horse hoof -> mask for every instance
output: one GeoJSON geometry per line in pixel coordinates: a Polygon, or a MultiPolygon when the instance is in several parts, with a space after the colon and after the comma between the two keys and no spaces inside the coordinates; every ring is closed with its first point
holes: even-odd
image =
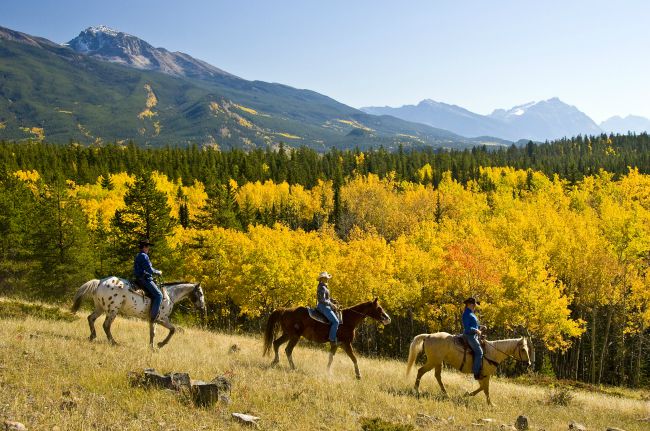
{"type": "Polygon", "coordinates": [[[359,380],[361,380],[361,375],[356,375],[356,379],[359,380]]]}
{"type": "Polygon", "coordinates": [[[164,347],[166,345],[162,342],[158,342],[160,343],[157,343],[157,347],[160,348],[164,347]]]}

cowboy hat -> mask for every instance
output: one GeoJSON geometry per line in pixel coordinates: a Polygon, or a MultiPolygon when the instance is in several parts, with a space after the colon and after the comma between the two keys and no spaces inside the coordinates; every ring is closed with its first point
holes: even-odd
{"type": "Polygon", "coordinates": [[[138,247],[141,248],[142,248],[146,246],[153,246],[154,244],[148,241],[150,240],[147,239],[143,239],[138,242],[138,247]]]}
{"type": "Polygon", "coordinates": [[[472,297],[468,297],[464,302],[465,305],[470,304],[480,305],[480,302],[475,299],[477,298],[472,297]]]}
{"type": "Polygon", "coordinates": [[[324,271],[319,274],[318,279],[324,278],[329,279],[333,278],[332,277],[328,272],[324,271]]]}

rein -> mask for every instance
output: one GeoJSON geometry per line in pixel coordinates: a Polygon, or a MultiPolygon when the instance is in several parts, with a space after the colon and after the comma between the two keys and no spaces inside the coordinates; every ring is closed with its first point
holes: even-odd
{"type": "MultiPolygon", "coordinates": [[[[194,310],[193,309],[189,307],[182,304],[180,303],[184,300],[179,300],[171,301],[171,297],[170,300],[172,308],[176,307],[186,312],[191,312],[194,310]]],[[[182,284],[191,284],[193,283],[183,282],[171,282],[167,283],[162,283],[162,286],[167,290],[171,287],[175,285],[182,284]]]]}
{"type": "MultiPolygon", "coordinates": [[[[509,357],[519,361],[521,362],[525,362],[521,355],[521,353],[522,349],[520,348],[516,349],[518,350],[519,358],[515,357],[515,356],[504,351],[496,347],[491,341],[485,340],[486,344],[488,344],[497,351],[509,357]]],[[[499,362],[493,361],[494,362],[498,363],[499,362]]]]}

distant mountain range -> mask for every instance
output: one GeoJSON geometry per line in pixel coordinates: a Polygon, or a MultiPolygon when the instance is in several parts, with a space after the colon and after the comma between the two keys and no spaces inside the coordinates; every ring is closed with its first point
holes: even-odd
{"type": "Polygon", "coordinates": [[[390,149],[405,147],[467,148],[477,145],[509,145],[520,140],[543,140],[575,135],[650,130],[650,120],[640,117],[614,117],[598,125],[582,112],[556,98],[481,115],[457,106],[429,100],[399,108],[369,107],[358,110],[318,93],[275,83],[245,80],[187,54],[154,47],[142,39],[104,26],[88,28],[63,46],[43,38],[0,27],[0,139],[93,143],[131,140],[144,145],[179,145],[194,143],[222,148],[255,148],[276,147],[281,142],[289,146],[305,145],[315,149],[384,147],[390,149]]]}
{"type": "Polygon", "coordinates": [[[567,104],[556,97],[545,101],[532,102],[514,107],[508,110],[498,109],[487,115],[481,115],[455,105],[451,105],[427,99],[416,105],[406,105],[398,108],[388,107],[362,107],[362,111],[375,115],[389,115],[409,121],[417,122],[439,128],[449,130],[460,135],[472,137],[485,136],[494,136],[511,141],[526,140],[542,141],[574,136],[579,134],[586,135],[608,132],[620,133],[650,131],[650,120],[640,117],[629,116],[625,118],[613,117],[598,125],[589,117],[575,107],[567,104]]]}
{"type": "Polygon", "coordinates": [[[629,132],[637,133],[650,132],[650,119],[644,117],[629,115],[624,118],[617,116],[612,117],[600,123],[600,127],[603,131],[608,132],[625,134],[629,132]]]}
{"type": "Polygon", "coordinates": [[[399,146],[469,147],[479,144],[509,145],[510,142],[495,138],[467,138],[445,130],[388,116],[370,115],[312,91],[298,89],[280,84],[245,80],[183,53],[157,48],[134,36],[102,26],[87,28],[66,44],[61,45],[42,38],[0,27],[0,139],[17,140],[33,139],[60,142],[75,141],[85,143],[132,140],[145,145],[174,145],[192,143],[229,148],[275,147],[281,142],[291,146],[305,145],[317,149],[383,146],[390,149],[399,146]]]}

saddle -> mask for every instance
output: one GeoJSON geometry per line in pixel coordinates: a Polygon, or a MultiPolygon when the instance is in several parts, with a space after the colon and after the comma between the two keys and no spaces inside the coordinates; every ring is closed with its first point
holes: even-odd
{"type": "MultiPolygon", "coordinates": [[[[151,295],[147,290],[143,289],[137,279],[128,280],[128,289],[130,292],[140,296],[152,299],[151,295]]],[[[170,299],[167,291],[167,286],[174,283],[164,283],[158,286],[163,296],[163,300],[170,299]]]]}
{"type": "Polygon", "coordinates": [[[133,293],[143,297],[151,298],[150,294],[145,290],[142,288],[137,279],[132,279],[128,281],[128,290],[133,293]]]}
{"type": "MultiPolygon", "coordinates": [[[[462,371],[466,362],[468,351],[471,357],[471,361],[473,362],[474,356],[474,352],[467,341],[463,334],[458,334],[453,336],[453,340],[455,344],[463,350],[463,359],[459,368],[460,371],[462,371]]],[[[479,339],[479,343],[484,353],[483,358],[485,360],[491,364],[496,366],[499,364],[494,361],[486,357],[485,353],[486,349],[486,345],[487,339],[482,335],[479,339]]]]}
{"type": "MultiPolygon", "coordinates": [[[[306,307],[310,318],[317,321],[325,324],[330,325],[330,321],[318,310],[315,308],[306,307]]],[[[343,323],[342,314],[340,310],[336,310],[335,313],[336,314],[339,321],[339,325],[343,323]]]]}
{"type": "MultiPolygon", "coordinates": [[[[460,347],[465,351],[469,350],[472,354],[473,356],[473,350],[472,350],[463,334],[456,334],[458,335],[454,335],[453,339],[455,344],[460,347]]],[[[479,340],[482,349],[485,350],[486,340],[485,338],[481,337],[479,340]]]]}

